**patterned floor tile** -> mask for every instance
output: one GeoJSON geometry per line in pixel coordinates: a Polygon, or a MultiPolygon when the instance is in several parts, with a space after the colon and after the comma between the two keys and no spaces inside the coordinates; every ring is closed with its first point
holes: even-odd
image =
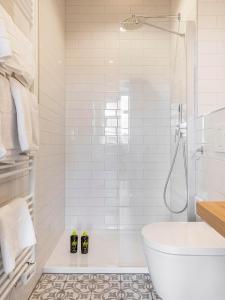
{"type": "Polygon", "coordinates": [[[144,281],[129,281],[131,282],[126,281],[122,281],[121,284],[121,290],[123,291],[124,295],[124,299],[152,299],[150,290],[149,289],[149,284],[144,281]]]}
{"type": "Polygon", "coordinates": [[[113,288],[113,287],[109,289],[107,288],[105,289],[100,292],[94,290],[92,294],[92,296],[91,300],[110,300],[119,299],[117,300],[123,299],[122,296],[122,294],[120,288],[113,288]]]}
{"type": "Polygon", "coordinates": [[[116,281],[120,281],[121,279],[121,275],[119,274],[94,274],[93,277],[94,280],[100,282],[116,281]]]}
{"type": "Polygon", "coordinates": [[[131,282],[138,281],[143,281],[150,280],[150,276],[149,279],[147,279],[146,274],[122,274],[121,277],[121,281],[129,281],[127,282],[133,281],[131,282]]]}
{"type": "Polygon", "coordinates": [[[40,281],[43,282],[45,281],[50,282],[48,281],[53,282],[55,281],[60,282],[58,281],[62,282],[65,282],[67,280],[67,276],[69,275],[66,274],[43,274],[41,277],[40,281]]]}
{"type": "Polygon", "coordinates": [[[151,281],[150,276],[146,274],[44,274],[39,281],[33,293],[30,297],[30,300],[148,300],[161,300],[154,291],[151,281]]]}
{"type": "Polygon", "coordinates": [[[79,282],[86,281],[91,281],[93,279],[94,275],[95,274],[79,274],[75,275],[77,276],[77,281],[81,281],[79,282]]]}
{"type": "Polygon", "coordinates": [[[121,288],[121,284],[120,281],[109,281],[107,282],[97,282],[93,284],[92,288],[92,299],[120,299],[120,296],[119,296],[121,288]]]}
{"type": "Polygon", "coordinates": [[[66,282],[64,285],[64,289],[68,290],[72,290],[79,294],[79,293],[82,294],[91,293],[92,289],[92,283],[88,281],[78,281],[76,282],[66,282]]]}

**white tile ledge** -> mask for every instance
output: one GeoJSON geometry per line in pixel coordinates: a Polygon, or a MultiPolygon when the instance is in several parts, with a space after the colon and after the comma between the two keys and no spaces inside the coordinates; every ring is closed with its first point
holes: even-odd
{"type": "Polygon", "coordinates": [[[53,274],[60,273],[71,274],[76,273],[80,274],[87,273],[104,273],[106,274],[110,273],[121,274],[132,273],[130,274],[139,273],[145,273],[143,274],[149,273],[147,267],[62,267],[52,266],[50,267],[44,267],[43,269],[43,273],[49,273],[53,274]]]}

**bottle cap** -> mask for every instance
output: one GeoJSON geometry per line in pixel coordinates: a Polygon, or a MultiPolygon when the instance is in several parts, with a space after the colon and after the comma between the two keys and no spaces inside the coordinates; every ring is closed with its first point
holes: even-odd
{"type": "Polygon", "coordinates": [[[77,235],[77,231],[74,229],[72,232],[72,236],[76,236],[77,235]]]}
{"type": "Polygon", "coordinates": [[[82,235],[83,236],[88,236],[88,234],[85,230],[82,235]]]}

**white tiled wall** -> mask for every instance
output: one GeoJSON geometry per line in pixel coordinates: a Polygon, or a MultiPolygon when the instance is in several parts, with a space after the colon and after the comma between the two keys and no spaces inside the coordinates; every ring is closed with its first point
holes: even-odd
{"type": "MultiPolygon", "coordinates": [[[[182,104],[183,116],[183,122],[187,122],[187,93],[186,89],[187,83],[187,63],[190,64],[187,60],[187,54],[186,50],[187,36],[184,40],[184,38],[171,35],[171,162],[174,156],[175,150],[178,141],[175,137],[175,130],[179,120],[179,104],[182,104]]],[[[184,163],[182,144],[179,149],[171,180],[171,207],[176,211],[183,208],[187,199],[187,193],[185,176],[184,163]]],[[[197,8],[197,4],[196,0],[183,1],[177,0],[173,0],[171,3],[171,13],[175,15],[176,14],[181,13],[181,20],[180,24],[177,22],[172,22],[172,30],[178,30],[182,33],[186,33],[187,21],[196,21],[197,8]]],[[[187,217],[187,211],[180,215],[173,215],[173,219],[185,220],[187,217]]]]}
{"type": "Polygon", "coordinates": [[[40,129],[41,133],[40,138],[40,148],[37,167],[37,194],[38,202],[36,207],[38,215],[37,222],[39,241],[37,248],[39,255],[39,261],[44,262],[54,248],[64,228],[65,180],[65,142],[64,138],[65,122],[64,82],[64,59],[65,37],[65,4],[64,0],[41,0],[39,3],[39,92],[40,114],[40,129]]]}
{"type": "MultiPolygon", "coordinates": [[[[171,11],[172,13],[176,13],[180,12],[184,20],[195,20],[197,15],[197,9],[196,11],[197,5],[197,1],[199,0],[171,0],[171,11]]],[[[206,0],[206,2],[212,1],[214,2],[218,0],[206,0]]]]}
{"type": "Polygon", "coordinates": [[[198,119],[198,139],[199,145],[204,144],[204,155],[198,161],[198,196],[205,200],[225,200],[225,195],[224,182],[225,156],[224,147],[225,143],[224,138],[225,126],[224,122],[225,118],[225,113],[224,109],[215,113],[215,110],[225,107],[225,18],[225,1],[208,1],[198,0],[198,22],[199,32],[198,55],[199,66],[198,77],[198,113],[205,116],[198,119]],[[204,114],[211,113],[208,115],[204,114]]]}
{"type": "Polygon", "coordinates": [[[198,25],[199,29],[198,36],[199,41],[198,50],[199,71],[198,74],[198,105],[199,115],[205,114],[225,106],[225,1],[221,0],[198,0],[198,25]]]}
{"type": "MultiPolygon", "coordinates": [[[[64,180],[65,175],[64,162],[65,143],[64,136],[64,36],[65,32],[64,25],[65,6],[64,0],[39,0],[39,7],[40,24],[39,33],[40,46],[39,61],[40,65],[39,76],[40,130],[41,128],[40,136],[41,142],[39,155],[37,160],[35,218],[36,222],[37,246],[37,271],[36,275],[26,287],[20,285],[14,289],[8,299],[12,300],[27,299],[38,279],[41,273],[42,268],[64,229],[64,191],[65,187],[64,180]]],[[[12,199],[27,191],[27,178],[17,179],[0,186],[0,202],[8,199],[12,199]]],[[[12,0],[0,0],[0,1],[12,16],[17,25],[21,28],[28,37],[32,38],[32,31],[29,23],[12,0]]]]}
{"type": "Polygon", "coordinates": [[[140,228],[143,224],[154,221],[167,220],[169,216],[162,203],[162,189],[168,168],[170,149],[170,101],[169,97],[170,35],[154,29],[145,27],[139,30],[130,32],[120,31],[120,21],[129,16],[132,12],[153,15],[170,13],[170,1],[166,0],[130,1],[94,1],[67,0],[66,53],[66,228],[121,228],[125,229],[140,228]]]}
{"type": "Polygon", "coordinates": [[[204,200],[215,200],[220,201],[225,199],[225,109],[208,115],[198,119],[198,140],[199,146],[202,145],[204,146],[204,155],[197,161],[198,179],[198,196],[204,200]]]}

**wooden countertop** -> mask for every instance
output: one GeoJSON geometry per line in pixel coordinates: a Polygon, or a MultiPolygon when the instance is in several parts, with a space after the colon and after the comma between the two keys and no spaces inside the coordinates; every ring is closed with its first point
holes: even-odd
{"type": "Polygon", "coordinates": [[[211,202],[205,201],[199,201],[201,202],[197,202],[197,214],[207,223],[211,226],[217,231],[224,237],[225,237],[225,201],[209,201],[211,202]]]}

